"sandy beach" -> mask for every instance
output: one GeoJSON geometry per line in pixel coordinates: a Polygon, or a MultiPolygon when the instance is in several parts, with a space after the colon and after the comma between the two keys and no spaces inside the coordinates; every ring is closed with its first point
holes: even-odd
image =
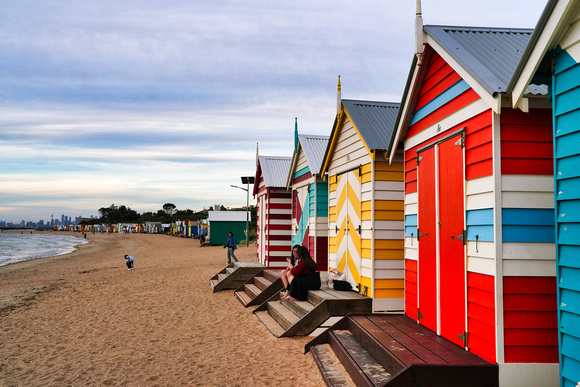
{"type": "MultiPolygon", "coordinates": [[[[303,347],[311,338],[303,337],[276,339],[252,313],[253,308],[246,309],[235,299],[232,289],[212,294],[208,280],[226,265],[226,251],[220,247],[198,247],[196,240],[159,235],[135,234],[88,235],[89,243],[68,255],[33,260],[0,267],[0,386],[93,385],[165,386],[174,385],[250,386],[273,385],[323,386],[324,382],[310,354],[303,355],[303,347]],[[124,254],[135,256],[135,270],[129,271],[125,265],[124,254]]],[[[236,254],[241,261],[255,261],[255,247],[239,247],[236,254]]]]}

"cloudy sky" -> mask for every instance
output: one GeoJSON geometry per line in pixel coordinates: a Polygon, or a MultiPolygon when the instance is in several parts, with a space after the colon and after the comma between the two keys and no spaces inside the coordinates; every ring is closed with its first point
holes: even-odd
{"type": "MultiPolygon", "coordinates": [[[[0,16],[0,220],[11,221],[49,219],[51,215],[97,216],[99,207],[124,204],[139,212],[156,211],[169,201],[181,209],[200,210],[215,204],[235,207],[245,205],[246,193],[229,185],[241,185],[240,176],[255,174],[256,142],[262,155],[291,156],[295,116],[301,133],[329,135],[334,121],[337,76],[341,74],[343,98],[400,102],[413,53],[415,0],[297,0],[293,1],[171,0],[84,0],[66,1],[2,0],[0,16]]],[[[424,24],[534,28],[547,0],[422,0],[424,24]]]]}

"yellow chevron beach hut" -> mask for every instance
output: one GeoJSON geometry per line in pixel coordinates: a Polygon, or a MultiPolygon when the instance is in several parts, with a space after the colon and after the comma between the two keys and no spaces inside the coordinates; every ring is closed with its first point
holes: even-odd
{"type": "Polygon", "coordinates": [[[349,100],[340,100],[340,78],[337,105],[338,111],[320,173],[327,176],[329,187],[329,256],[328,261],[329,269],[336,268],[346,274],[346,278],[362,294],[373,297],[373,312],[402,312],[404,308],[404,167],[402,157],[389,166],[386,154],[398,113],[399,104],[395,103],[349,100]]]}

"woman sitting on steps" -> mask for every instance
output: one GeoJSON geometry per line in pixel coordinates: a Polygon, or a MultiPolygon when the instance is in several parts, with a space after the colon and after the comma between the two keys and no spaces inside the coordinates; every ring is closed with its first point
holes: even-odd
{"type": "Polygon", "coordinates": [[[307,299],[308,290],[319,290],[321,285],[320,274],[316,263],[311,257],[307,248],[303,246],[299,246],[297,250],[298,259],[300,259],[296,266],[292,268],[286,276],[282,276],[283,283],[286,289],[286,293],[282,298],[286,300],[290,300],[295,301],[299,300],[303,301],[307,299]]]}

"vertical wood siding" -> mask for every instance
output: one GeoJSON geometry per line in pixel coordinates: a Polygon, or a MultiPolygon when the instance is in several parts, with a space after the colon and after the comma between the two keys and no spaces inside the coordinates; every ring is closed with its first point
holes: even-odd
{"type": "MultiPolygon", "coordinates": [[[[560,349],[561,386],[575,386],[580,380],[580,311],[580,152],[580,64],[564,49],[557,55],[555,73],[553,77],[554,127],[555,170],[557,231],[556,237],[557,247],[556,251],[558,282],[558,318],[560,349]]],[[[577,22],[575,28],[571,28],[566,39],[576,45],[580,44],[580,34],[577,22]]]]}

